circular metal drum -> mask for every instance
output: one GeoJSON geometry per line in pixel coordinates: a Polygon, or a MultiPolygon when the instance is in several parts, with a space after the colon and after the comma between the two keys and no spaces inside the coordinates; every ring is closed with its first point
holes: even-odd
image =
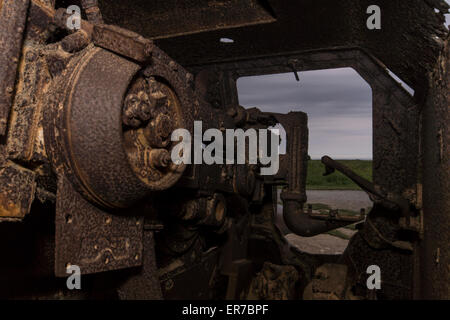
{"type": "Polygon", "coordinates": [[[45,134],[47,150],[58,175],[66,175],[79,192],[92,202],[103,207],[116,209],[128,207],[156,190],[164,190],[174,185],[181,176],[185,168],[185,164],[175,165],[170,158],[172,143],[169,138],[173,129],[190,127],[189,113],[193,91],[183,84],[184,71],[178,72],[162,59],[154,59],[153,63],[144,70],[133,62],[103,49],[92,47],[86,49],[85,54],[68,66],[68,71],[58,78],[56,99],[50,101],[45,121],[45,134]]]}

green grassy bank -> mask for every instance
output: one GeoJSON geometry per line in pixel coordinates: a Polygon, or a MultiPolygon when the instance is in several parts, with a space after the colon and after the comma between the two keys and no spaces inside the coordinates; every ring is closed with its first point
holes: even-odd
{"type": "MultiPolygon", "coordinates": [[[[323,176],[325,169],[324,165],[322,164],[320,160],[308,160],[307,190],[359,190],[359,187],[349,179],[339,172],[335,172],[332,174],[327,176],[323,176]]],[[[337,160],[339,161],[363,177],[372,182],[372,160],[337,160]]]]}

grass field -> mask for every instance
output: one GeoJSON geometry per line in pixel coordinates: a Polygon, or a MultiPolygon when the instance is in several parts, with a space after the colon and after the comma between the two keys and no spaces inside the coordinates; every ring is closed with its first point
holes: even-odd
{"type": "MultiPolygon", "coordinates": [[[[307,189],[312,190],[360,190],[360,188],[349,179],[339,172],[335,172],[332,174],[327,176],[323,176],[325,169],[324,165],[322,164],[320,160],[308,160],[307,189]]],[[[343,164],[370,181],[372,180],[372,160],[338,160],[343,164]]]]}

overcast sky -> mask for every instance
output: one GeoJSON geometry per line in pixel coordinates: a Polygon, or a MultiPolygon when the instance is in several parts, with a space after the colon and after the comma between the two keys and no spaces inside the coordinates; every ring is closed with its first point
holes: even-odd
{"type": "Polygon", "coordinates": [[[308,113],[309,141],[309,154],[314,159],[319,159],[324,155],[328,155],[337,159],[372,159],[372,92],[368,84],[351,68],[303,72],[299,73],[301,82],[296,81],[293,73],[241,78],[238,81],[239,103],[245,107],[257,107],[264,111],[270,112],[287,113],[291,111],[302,111],[308,113]]]}
{"type": "MultiPolygon", "coordinates": [[[[345,68],[306,72],[300,72],[301,82],[296,82],[293,73],[241,78],[238,81],[239,103],[245,107],[258,107],[263,111],[285,113],[292,111],[302,111],[307,113],[309,118],[309,154],[314,159],[319,159],[324,155],[328,155],[337,159],[372,159],[372,93],[370,87],[353,69],[345,68]]],[[[446,14],[447,25],[450,25],[450,14],[446,14]]],[[[405,88],[412,93],[414,92],[404,84],[405,88]]],[[[445,1],[450,4],[450,0],[445,1]]],[[[394,76],[397,80],[402,81],[394,76]]]]}

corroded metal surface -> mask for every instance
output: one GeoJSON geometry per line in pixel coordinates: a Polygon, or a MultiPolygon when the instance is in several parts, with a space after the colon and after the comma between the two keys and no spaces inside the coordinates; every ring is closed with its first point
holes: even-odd
{"type": "MultiPolygon", "coordinates": [[[[293,59],[298,61],[297,71],[306,71],[350,67],[356,70],[365,81],[372,87],[373,105],[373,156],[374,166],[373,177],[374,183],[386,190],[400,194],[406,194],[412,203],[417,202],[419,160],[417,156],[419,149],[419,105],[409,93],[395,80],[391,77],[383,64],[364,49],[352,47],[348,48],[334,48],[330,50],[320,50],[308,52],[298,52],[281,56],[256,58],[249,60],[222,63],[202,68],[224,74],[228,79],[219,82],[233,81],[231,88],[226,91],[231,94],[236,88],[236,81],[241,77],[289,72],[293,71],[288,62],[293,59]]],[[[225,92],[221,89],[214,96],[213,100],[221,98],[225,92]]],[[[209,91],[216,88],[209,86],[209,91]]],[[[198,71],[197,66],[193,70],[198,71]]]]}
{"type": "Polygon", "coordinates": [[[195,261],[186,263],[180,260],[176,260],[168,266],[159,270],[159,274],[161,283],[161,289],[165,299],[187,299],[187,298],[203,300],[208,299],[212,299],[214,293],[211,289],[215,283],[215,278],[218,272],[217,267],[217,262],[219,250],[214,248],[200,255],[195,261]],[[191,294],[193,289],[196,294],[191,294]]]}
{"type": "Polygon", "coordinates": [[[162,299],[162,295],[161,288],[158,276],[158,268],[156,264],[154,231],[144,230],[143,243],[144,247],[143,252],[143,264],[142,268],[132,271],[130,276],[121,284],[117,290],[120,299],[125,300],[158,300],[162,299]]]}
{"type": "MultiPolygon", "coordinates": [[[[45,126],[46,142],[56,168],[60,168],[59,173],[71,176],[78,189],[92,201],[102,206],[110,208],[124,208],[148,195],[149,191],[166,189],[177,182],[186,165],[172,164],[166,168],[155,169],[149,161],[150,148],[138,148],[133,137],[122,129],[122,109],[126,94],[133,94],[127,90],[140,68],[135,64],[105,50],[91,47],[83,58],[83,62],[72,71],[68,78],[65,91],[61,97],[65,102],[64,108],[60,111],[59,100],[53,100],[51,108],[47,109],[48,119],[54,120],[45,126]]],[[[186,127],[191,104],[188,104],[191,94],[174,82],[171,101],[179,100],[181,104],[171,103],[176,116],[174,127],[186,127]]],[[[164,62],[160,60],[144,71],[148,76],[164,78],[170,83],[179,76],[171,71],[164,62]]],[[[155,109],[155,118],[160,113],[155,109]]],[[[60,83],[65,85],[65,80],[60,83]]]]}
{"type": "Polygon", "coordinates": [[[163,38],[204,32],[208,31],[260,24],[270,23],[276,20],[273,16],[270,7],[266,5],[265,1],[251,0],[228,0],[224,1],[196,0],[192,0],[184,1],[183,5],[177,8],[178,4],[176,0],[171,0],[135,1],[133,6],[128,5],[128,3],[108,0],[99,0],[99,6],[103,13],[106,23],[112,23],[122,26],[151,38],[163,38]],[[114,13],[119,11],[124,13],[118,17],[114,13]]]}
{"type": "Polygon", "coordinates": [[[56,225],[55,244],[55,276],[67,277],[66,269],[72,265],[79,266],[82,274],[88,274],[138,266],[142,265],[143,243],[143,219],[139,217],[125,217],[106,213],[89,203],[73,188],[68,180],[63,177],[58,184],[58,189],[55,221],[56,225]]]}
{"type": "MultiPolygon", "coordinates": [[[[386,66],[413,88],[419,90],[426,85],[426,73],[433,68],[447,33],[444,23],[448,5],[444,0],[429,1],[421,0],[381,0],[376,3],[383,9],[382,29],[374,31],[368,29],[366,23],[368,16],[366,12],[369,5],[373,4],[368,1],[350,0],[337,1],[331,0],[322,1],[319,6],[315,0],[287,1],[268,0],[277,20],[272,23],[253,26],[245,26],[228,30],[216,30],[199,34],[176,36],[170,38],[157,40],[154,42],[175,59],[185,66],[192,66],[222,63],[227,61],[254,60],[261,56],[272,57],[300,51],[304,52],[337,47],[360,46],[369,50],[371,54],[381,59],[386,66]],[[235,40],[233,44],[217,43],[222,36],[235,40]],[[434,12],[436,8],[443,9],[438,13],[434,12]],[[201,54],[197,51],[202,48],[201,54]]],[[[134,16],[132,11],[119,14],[120,9],[116,8],[105,17],[112,23],[122,25],[122,21],[126,23],[134,16]]],[[[133,24],[143,23],[135,18],[133,24]]]]}
{"type": "Polygon", "coordinates": [[[261,272],[256,274],[250,285],[247,295],[245,298],[249,300],[291,300],[296,299],[296,284],[299,279],[299,275],[296,269],[292,266],[281,266],[266,262],[263,266],[261,272]]]}
{"type": "Polygon", "coordinates": [[[31,206],[35,196],[36,186],[35,179],[36,175],[33,171],[22,168],[19,166],[12,163],[5,163],[0,165],[0,222],[5,219],[22,219],[30,212],[31,206]]]}
{"type": "Polygon", "coordinates": [[[448,39],[444,50],[443,50],[430,80],[433,85],[423,111],[423,124],[422,128],[423,146],[423,206],[424,240],[418,245],[416,262],[417,266],[417,276],[415,285],[417,298],[450,299],[450,190],[450,131],[449,127],[450,119],[450,48],[448,39]]]}
{"type": "Polygon", "coordinates": [[[115,52],[140,62],[145,62],[150,58],[153,48],[153,42],[144,38],[140,35],[113,25],[94,25],[92,37],[94,43],[98,46],[115,52]]]}
{"type": "MultiPolygon", "coordinates": [[[[411,252],[401,250],[394,248],[389,250],[389,244],[384,243],[382,239],[377,239],[378,245],[368,237],[375,237],[372,230],[366,230],[365,234],[358,233],[352,237],[348,246],[343,255],[343,261],[349,268],[349,274],[350,282],[353,283],[355,293],[359,296],[366,297],[376,296],[379,299],[386,299],[387,296],[391,299],[401,299],[403,300],[412,298],[412,288],[411,284],[413,273],[412,267],[413,259],[411,252]],[[365,273],[367,275],[367,268],[371,265],[375,265],[379,266],[383,273],[383,284],[381,289],[376,292],[367,289],[365,273]],[[367,243],[367,239],[372,242],[367,243]]],[[[395,226],[386,220],[382,221],[378,218],[375,222],[382,233],[390,239],[396,239],[395,233],[399,231],[395,226]]]]}
{"type": "Polygon", "coordinates": [[[81,2],[82,6],[86,13],[87,17],[89,21],[95,24],[103,24],[103,20],[102,15],[99,8],[98,7],[98,1],[96,0],[82,0],[81,2]]]}
{"type": "MultiPolygon", "coordinates": [[[[448,31],[443,26],[443,14],[449,7],[442,0],[383,0],[383,29],[374,32],[366,30],[366,1],[325,1],[320,7],[313,1],[188,1],[182,6],[176,1],[106,1],[0,0],[0,63],[3,67],[0,76],[0,220],[27,223],[34,233],[21,242],[46,247],[36,253],[40,265],[13,271],[23,277],[65,276],[68,265],[79,265],[83,274],[128,269],[102,276],[121,274],[110,284],[115,296],[122,298],[212,298],[299,298],[309,281],[309,298],[407,299],[411,297],[448,297],[448,270],[448,182],[448,131],[445,126],[448,110],[448,31]],[[305,113],[277,114],[239,107],[236,80],[243,76],[334,68],[353,67],[373,89],[374,162],[373,185],[325,157],[327,165],[342,170],[378,199],[336,266],[338,256],[316,257],[290,247],[273,222],[278,188],[284,188],[282,199],[289,228],[300,234],[313,235],[352,222],[334,213],[326,217],[304,212],[308,135],[305,113]],[[280,156],[280,171],[271,177],[259,175],[259,165],[175,165],[169,156],[174,144],[169,138],[174,129],[185,128],[192,133],[194,120],[202,120],[203,129],[265,129],[279,122],[287,131],[288,154],[280,156]],[[365,269],[374,263],[383,269],[383,289],[375,294],[365,289],[365,269]],[[65,6],[80,4],[88,21],[81,20],[81,30],[69,30],[65,6]],[[415,89],[415,97],[410,96],[388,73],[387,66],[415,89]]],[[[1,274],[9,263],[1,263],[1,274]]],[[[37,288],[38,296],[46,289],[37,288]]]]}
{"type": "Polygon", "coordinates": [[[65,86],[63,95],[46,110],[47,123],[44,127],[46,144],[56,167],[64,166],[65,170],[59,170],[59,174],[68,174],[81,192],[94,202],[106,207],[116,207],[121,208],[143,196],[146,192],[146,187],[134,174],[128,164],[127,158],[123,145],[121,126],[122,108],[122,102],[128,86],[139,67],[132,63],[104,50],[97,48],[88,50],[80,66],[71,72],[68,83],[60,80],[58,84],[65,86]],[[124,185],[119,182],[122,178],[130,183],[124,185]],[[64,108],[60,109],[59,101],[64,101],[64,108]]]}
{"type": "Polygon", "coordinates": [[[34,161],[32,162],[44,161],[45,156],[42,129],[42,109],[44,105],[43,101],[48,93],[48,84],[50,76],[45,69],[45,60],[40,55],[42,50],[27,48],[24,52],[23,68],[18,81],[16,96],[11,115],[12,120],[10,125],[7,149],[10,158],[21,161],[34,161]]]}
{"type": "Polygon", "coordinates": [[[0,72],[0,137],[6,133],[7,123],[12,103],[16,77],[17,67],[20,59],[21,49],[26,24],[27,12],[29,6],[30,0],[3,0],[0,7],[0,48],[2,48],[0,54],[0,64],[2,68],[0,72]]]}
{"type": "Polygon", "coordinates": [[[313,279],[305,289],[303,298],[306,300],[339,300],[352,299],[347,294],[347,269],[348,269],[346,265],[332,264],[325,264],[317,268],[313,279]]]}

